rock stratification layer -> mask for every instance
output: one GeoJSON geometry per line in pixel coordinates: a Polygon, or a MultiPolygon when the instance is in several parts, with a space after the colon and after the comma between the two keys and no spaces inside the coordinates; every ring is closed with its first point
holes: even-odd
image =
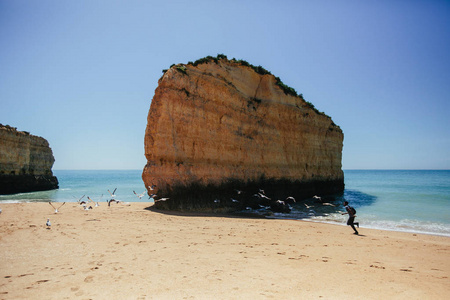
{"type": "Polygon", "coordinates": [[[32,135],[27,132],[18,131],[14,128],[9,126],[4,126],[0,124],[0,194],[7,194],[55,189],[58,188],[58,180],[53,174],[51,169],[55,160],[48,142],[44,138],[32,135]]]}
{"type": "Polygon", "coordinates": [[[274,197],[295,196],[300,198],[320,194],[330,194],[342,191],[344,186],[341,162],[343,134],[340,128],[326,115],[317,111],[313,106],[287,87],[265,69],[225,58],[219,59],[213,58],[194,63],[174,65],[161,77],[151,104],[145,136],[145,153],[147,160],[142,176],[146,186],[155,186],[159,197],[170,197],[162,206],[172,209],[197,209],[207,207],[212,203],[226,202],[234,188],[251,193],[251,189],[263,188],[274,197]]]}

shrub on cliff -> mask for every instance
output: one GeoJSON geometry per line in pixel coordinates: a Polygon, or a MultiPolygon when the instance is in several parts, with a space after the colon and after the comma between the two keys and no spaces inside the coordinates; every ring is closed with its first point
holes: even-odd
{"type": "Polygon", "coordinates": [[[220,58],[216,57],[208,56],[205,57],[197,60],[191,65],[196,66],[200,64],[207,63],[213,61],[216,63],[217,63],[220,58]]]}
{"type": "Polygon", "coordinates": [[[187,75],[186,68],[186,67],[182,65],[178,65],[176,68],[178,71],[186,75],[187,75]]]}
{"type": "MultiPolygon", "coordinates": [[[[318,114],[324,115],[324,113],[319,111],[315,107],[312,103],[305,100],[302,94],[298,94],[295,89],[283,83],[279,77],[275,77],[276,83],[282,90],[286,95],[290,95],[294,97],[298,97],[305,101],[306,105],[313,110],[318,114]]],[[[186,64],[188,65],[197,66],[203,64],[212,62],[217,63],[222,59],[229,60],[225,54],[217,54],[216,58],[212,56],[207,56],[199,59],[194,62],[190,61],[186,64]]],[[[242,66],[246,66],[251,68],[257,73],[261,75],[274,75],[269,71],[261,66],[255,66],[244,60],[232,58],[231,61],[242,66]]],[[[186,67],[180,64],[181,65],[176,65],[178,71],[186,75],[187,76],[186,67]]],[[[167,69],[163,69],[163,73],[167,72],[167,69]]],[[[170,66],[171,69],[176,64],[174,64],[170,66]]]]}
{"type": "Polygon", "coordinates": [[[295,89],[290,87],[283,83],[279,77],[275,77],[276,81],[276,84],[282,89],[285,94],[294,96],[295,97],[299,96],[298,95],[295,89]]]}

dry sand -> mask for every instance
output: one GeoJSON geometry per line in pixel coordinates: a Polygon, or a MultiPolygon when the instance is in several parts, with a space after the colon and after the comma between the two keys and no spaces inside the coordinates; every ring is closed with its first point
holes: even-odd
{"type": "Polygon", "coordinates": [[[49,203],[28,203],[24,204],[1,204],[0,225],[0,299],[270,299],[450,299],[450,238],[437,236],[364,229],[360,229],[361,236],[353,236],[351,227],[291,220],[258,219],[178,213],[169,214],[148,210],[152,203],[132,203],[128,206],[113,203],[110,208],[103,202],[100,207],[85,212],[77,203],[66,203],[56,215],[49,203]],[[52,224],[50,230],[44,226],[48,217],[52,224]]]}

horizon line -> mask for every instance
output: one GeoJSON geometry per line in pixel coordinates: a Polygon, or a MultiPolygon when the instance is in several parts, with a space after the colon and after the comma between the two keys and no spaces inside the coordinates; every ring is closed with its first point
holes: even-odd
{"type": "MultiPolygon", "coordinates": [[[[431,169],[421,168],[413,169],[415,168],[407,169],[386,169],[382,168],[380,169],[360,168],[350,168],[346,169],[341,169],[344,171],[450,171],[450,169],[431,169]]],[[[142,169],[55,169],[51,171],[139,171],[137,170],[143,171],[143,167],[142,169]]]]}

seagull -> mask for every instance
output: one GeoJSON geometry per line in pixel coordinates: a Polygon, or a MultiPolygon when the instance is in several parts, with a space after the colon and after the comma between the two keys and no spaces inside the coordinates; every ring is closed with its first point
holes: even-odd
{"type": "Polygon", "coordinates": [[[236,203],[239,202],[238,200],[231,198],[232,202],[236,203]]]}
{"type": "Polygon", "coordinates": [[[214,203],[220,203],[220,200],[218,199],[216,199],[215,198],[214,203]]]}
{"type": "Polygon", "coordinates": [[[111,195],[112,199],[116,198],[115,197],[115,192],[117,189],[116,187],[112,193],[111,193],[109,189],[108,190],[108,191],[111,195]]]}
{"type": "Polygon", "coordinates": [[[128,205],[129,207],[130,203],[129,202],[125,202],[121,200],[115,199],[110,199],[108,202],[108,206],[110,206],[111,202],[116,202],[114,203],[118,204],[122,203],[124,205],[128,205]]]}
{"type": "Polygon", "coordinates": [[[0,215],[2,213],[2,209],[0,209],[0,215]]]}
{"type": "Polygon", "coordinates": [[[322,203],[324,205],[335,207],[336,207],[336,205],[326,202],[322,203]]]}
{"type": "Polygon", "coordinates": [[[111,192],[108,188],[108,192],[111,194],[111,199],[106,201],[108,202],[108,206],[110,206],[110,203],[113,201],[117,203],[119,202],[119,200],[115,200],[115,192],[117,189],[116,187],[112,193],[111,192]]]}
{"type": "Polygon", "coordinates": [[[321,203],[322,200],[320,196],[315,195],[314,197],[313,195],[313,199],[317,201],[320,201],[321,203]]]}
{"type": "Polygon", "coordinates": [[[305,206],[308,210],[309,208],[309,215],[314,215],[314,217],[317,213],[312,209],[311,208],[315,206],[306,205],[308,204],[304,203],[305,206]]]}
{"type": "Polygon", "coordinates": [[[145,191],[142,193],[138,195],[133,189],[133,193],[140,199],[144,196],[146,192],[145,191]]]}
{"type": "Polygon", "coordinates": [[[268,197],[264,194],[259,193],[259,195],[262,199],[269,200],[270,202],[271,198],[268,197]]]}
{"type": "Polygon", "coordinates": [[[54,207],[51,202],[48,203],[55,209],[55,213],[58,213],[59,212],[59,208],[61,208],[65,203],[65,202],[57,208],[54,207]]]}
{"type": "Polygon", "coordinates": [[[235,189],[235,191],[238,195],[242,193],[242,191],[235,189]]]}
{"type": "Polygon", "coordinates": [[[99,206],[99,202],[103,197],[103,193],[100,197],[100,199],[99,201],[98,201],[96,202],[95,203],[95,207],[99,207],[100,205],[99,206]]]}
{"type": "Polygon", "coordinates": [[[159,198],[161,199],[156,199],[153,201],[157,202],[162,201],[166,201],[170,199],[171,198],[159,198]]]}
{"type": "Polygon", "coordinates": [[[89,201],[93,202],[95,205],[95,207],[99,207],[99,202],[97,202],[93,201],[89,196],[87,197],[89,201]]]}
{"type": "MultiPolygon", "coordinates": [[[[79,203],[80,203],[81,199],[82,199],[86,196],[84,195],[76,201],[79,203]]],[[[76,197],[75,196],[71,196],[74,197],[76,200],[76,197]]]]}
{"type": "Polygon", "coordinates": [[[46,224],[47,228],[50,228],[51,224],[49,219],[48,218],[46,224]]]}
{"type": "Polygon", "coordinates": [[[149,189],[153,191],[156,186],[157,185],[151,185],[153,186],[148,186],[149,189]]]}
{"type": "Polygon", "coordinates": [[[290,196],[286,198],[286,201],[292,203],[296,203],[296,201],[294,197],[290,196]]]}

